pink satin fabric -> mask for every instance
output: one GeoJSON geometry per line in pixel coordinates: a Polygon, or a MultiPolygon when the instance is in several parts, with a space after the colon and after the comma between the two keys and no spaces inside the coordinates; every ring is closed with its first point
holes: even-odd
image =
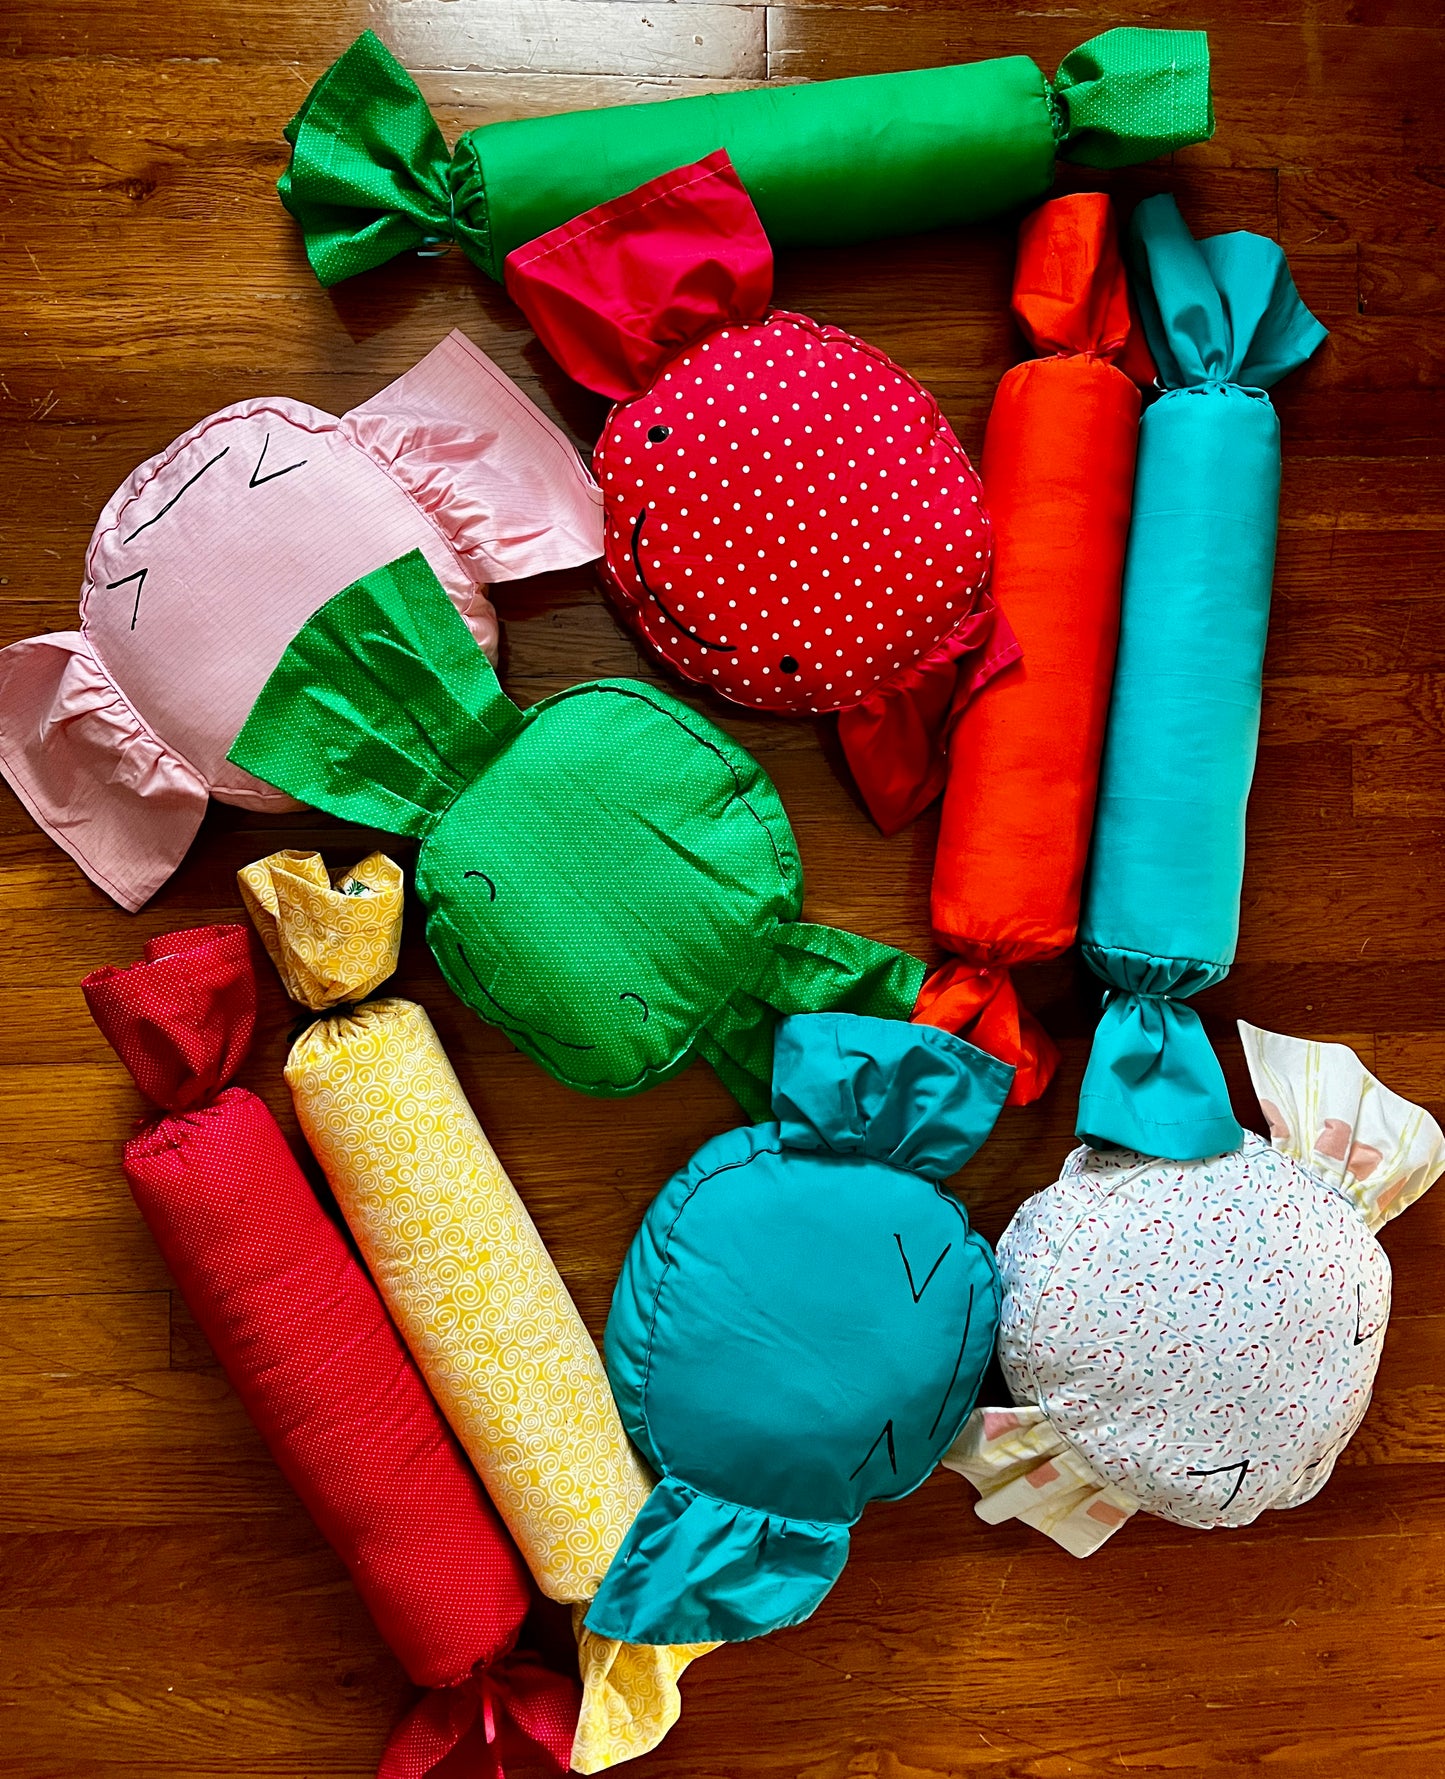
{"type": "Polygon", "coordinates": [[[286,398],[256,398],[214,414],[136,470],[107,504],[88,551],[79,631],[29,639],[0,652],[0,769],[40,825],[125,909],[138,909],[174,873],[199,825],[209,797],[264,812],[297,806],[225,759],[262,686],[297,630],[321,604],[362,575],[420,548],[483,648],[495,659],[498,624],[485,585],[587,562],[602,553],[600,493],[570,442],[464,335],[454,331],[418,364],[372,398],[339,418],[286,398]]]}

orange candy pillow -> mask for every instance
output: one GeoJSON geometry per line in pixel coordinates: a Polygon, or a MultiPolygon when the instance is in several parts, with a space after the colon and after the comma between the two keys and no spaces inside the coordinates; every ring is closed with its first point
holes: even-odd
{"type": "Polygon", "coordinates": [[[914,1018],[961,1033],[1017,1068],[1011,1102],[1028,1103],[1042,1093],[1058,1061],[1053,1042],[1018,1000],[1008,967],[1055,957],[1074,942],[1112,680],[1141,403],[1138,383],[1154,376],[1139,328],[1133,323],[1110,199],[1102,193],[1080,193],[1049,201],[1024,220],[1020,232],[1012,309],[1039,356],[1011,368],[999,386],[987,428],[982,471],[996,536],[992,591],[1022,645],[1023,658],[954,715],[940,837],[932,888],[932,923],[943,945],[956,954],[925,983],[914,1018]]]}

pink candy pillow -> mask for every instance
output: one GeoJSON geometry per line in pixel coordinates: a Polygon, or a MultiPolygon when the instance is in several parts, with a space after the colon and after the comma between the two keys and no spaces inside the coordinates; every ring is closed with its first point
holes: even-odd
{"type": "Polygon", "coordinates": [[[225,760],[227,752],[286,645],[314,611],[353,580],[414,549],[420,549],[484,649],[495,656],[498,625],[484,585],[584,563],[602,554],[601,496],[570,442],[464,335],[454,331],[412,369],[340,419],[285,397],[253,399],[215,413],[134,472],[103,511],[88,552],[78,631],[33,638],[0,651],[0,770],[43,828],[125,909],[138,909],[175,872],[200,824],[209,797],[264,812],[298,805],[225,760]]]}

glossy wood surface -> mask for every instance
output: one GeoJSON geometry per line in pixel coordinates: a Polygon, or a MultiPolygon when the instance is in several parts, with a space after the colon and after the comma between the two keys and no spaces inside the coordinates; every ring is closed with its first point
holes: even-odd
{"type": "MultiPolygon", "coordinates": [[[[1445,789],[1445,256],[1437,94],[1442,45],[1439,0],[1122,0],[1057,12],[920,0],[762,6],[671,0],[9,0],[0,34],[0,643],[73,626],[83,550],[100,506],[135,465],[219,405],[274,392],[344,411],[459,325],[587,446],[603,408],[555,372],[503,296],[460,258],[400,261],[327,295],[314,282],[272,185],[285,160],[280,128],[330,59],[371,24],[408,60],[449,134],[500,116],[1026,51],[1046,66],[1111,22],[1208,26],[1213,37],[1219,133],[1171,161],[1111,177],[1121,199],[1172,189],[1197,231],[1248,227],[1278,236],[1331,341],[1279,394],[1286,450],[1278,574],[1238,966],[1201,1004],[1249,1116],[1231,1019],[1350,1041],[1391,1085],[1445,1113],[1445,789]]],[[[309,814],[270,824],[215,806],[182,872],[139,917],[115,911],[0,787],[0,1767],[8,1779],[307,1779],[368,1776],[409,1691],[346,1580],[267,1457],[171,1284],[120,1175],[119,1150],[141,1103],[86,1015],[77,983],[93,966],[135,959],[146,936],[238,913],[234,870],[278,844],[316,845],[344,863],[377,839],[309,814]]],[[[868,1511],[843,1580],[809,1625],[701,1662],[685,1683],[685,1719],[637,1779],[1047,1779],[1139,1773],[1431,1779],[1445,1764],[1445,1186],[1387,1231],[1397,1297],[1374,1407],[1322,1498],[1234,1533],[1193,1534],[1141,1516],[1083,1565],[1023,1527],[984,1528],[960,1479],[940,1474],[908,1501],[868,1511]]],[[[424,1001],[587,1318],[600,1333],[616,1268],[650,1195],[736,1109],[704,1067],[638,1100],[602,1103],[566,1093],[448,996],[412,922],[399,987],[424,1001]]],[[[1020,351],[1006,312],[1013,246],[1009,223],[856,251],[782,255],[779,300],[861,333],[931,384],[975,453],[996,378],[1020,351]]],[[[806,858],[810,916],[924,950],[933,819],[886,843],[862,817],[827,732],[712,710],[776,776],[806,858]]],[[[1068,961],[1027,974],[1024,992],[1064,1042],[1065,1068],[1042,1105],[1011,1113],[960,1185],[989,1237],[1065,1156],[1096,991],[1068,961]]],[[[509,690],[524,703],[593,673],[651,675],[585,571],[502,590],[509,690]]],[[[289,1011],[268,975],[261,1041],[244,1077],[296,1131],[280,1076],[289,1011]]]]}

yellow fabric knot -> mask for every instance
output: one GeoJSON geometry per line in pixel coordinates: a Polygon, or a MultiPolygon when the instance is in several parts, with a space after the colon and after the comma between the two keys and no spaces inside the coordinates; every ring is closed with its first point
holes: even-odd
{"type": "Polygon", "coordinates": [[[404,903],[404,882],[401,867],[377,851],[333,880],[319,853],[285,849],[260,860],[237,873],[243,901],[291,1000],[318,1012],[340,1003],[364,998],[395,972],[398,959],[404,903]]]}

